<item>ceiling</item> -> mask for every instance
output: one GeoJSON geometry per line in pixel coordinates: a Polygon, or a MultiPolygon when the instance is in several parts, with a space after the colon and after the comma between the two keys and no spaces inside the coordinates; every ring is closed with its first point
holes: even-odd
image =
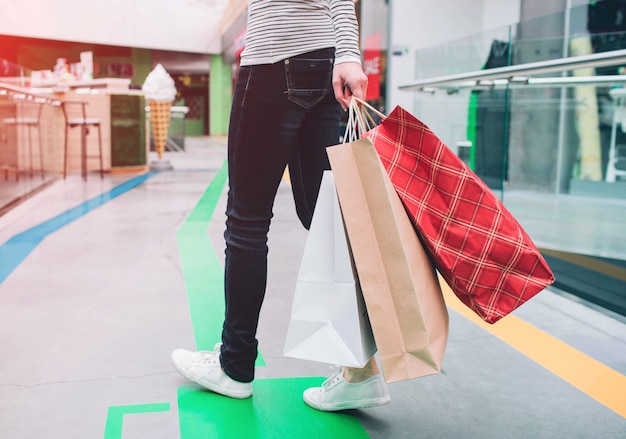
{"type": "Polygon", "coordinates": [[[206,54],[221,53],[221,38],[220,23],[231,0],[58,0],[52,1],[30,0],[2,0],[2,34],[6,35],[75,42],[206,54]]]}

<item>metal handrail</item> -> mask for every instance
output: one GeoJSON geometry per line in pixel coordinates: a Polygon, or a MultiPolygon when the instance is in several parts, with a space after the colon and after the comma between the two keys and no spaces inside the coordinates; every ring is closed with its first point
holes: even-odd
{"type": "MultiPolygon", "coordinates": [[[[626,49],[557,59],[489,69],[424,79],[414,81],[398,87],[402,90],[413,90],[431,92],[436,88],[483,87],[491,85],[490,81],[502,80],[507,81],[505,85],[517,85],[521,86],[531,84],[530,76],[534,75],[588,68],[593,68],[626,64],[626,49]]],[[[553,81],[551,85],[556,86],[554,81],[567,78],[546,78],[553,81]]],[[[564,83],[558,86],[571,85],[564,83]]]]}
{"type": "MultiPolygon", "coordinates": [[[[585,76],[563,77],[548,77],[540,78],[524,77],[526,78],[519,77],[508,79],[501,79],[473,81],[462,83],[452,86],[446,87],[446,93],[452,94],[465,89],[473,90],[492,89],[500,89],[504,88],[513,89],[533,87],[550,88],[585,86],[622,86],[626,84],[626,75],[606,75],[602,76],[585,76]]],[[[428,93],[435,93],[436,87],[423,87],[420,91],[428,93]]]]}

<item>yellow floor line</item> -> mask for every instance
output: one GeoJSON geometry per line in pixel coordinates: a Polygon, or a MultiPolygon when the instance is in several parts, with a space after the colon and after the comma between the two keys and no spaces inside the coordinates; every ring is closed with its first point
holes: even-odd
{"type": "Polygon", "coordinates": [[[442,287],[446,303],[449,307],[489,332],[597,401],[626,419],[626,376],[610,368],[605,365],[513,315],[507,316],[495,324],[491,325],[483,321],[457,298],[446,283],[441,279],[442,287]]]}

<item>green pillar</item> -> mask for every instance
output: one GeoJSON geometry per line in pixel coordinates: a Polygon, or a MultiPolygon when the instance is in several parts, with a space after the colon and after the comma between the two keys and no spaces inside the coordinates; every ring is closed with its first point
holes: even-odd
{"type": "Polygon", "coordinates": [[[232,87],[231,68],[230,64],[224,64],[222,55],[211,55],[210,78],[209,102],[210,126],[210,135],[226,135],[228,132],[228,124],[229,120],[232,95],[232,87]]]}
{"type": "Polygon", "coordinates": [[[151,70],[151,50],[146,49],[132,48],[132,56],[135,68],[134,71],[134,75],[131,80],[133,84],[142,85],[147,77],[151,70]]]}

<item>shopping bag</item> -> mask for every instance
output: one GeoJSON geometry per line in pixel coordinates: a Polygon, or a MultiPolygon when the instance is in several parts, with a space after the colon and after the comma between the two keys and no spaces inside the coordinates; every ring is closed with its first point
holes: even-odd
{"type": "Polygon", "coordinates": [[[413,226],[370,141],[363,139],[327,148],[348,238],[375,339],[384,376],[387,382],[394,382],[438,373],[441,369],[448,332],[448,315],[438,280],[432,263],[421,244],[413,226]]]}
{"type": "Polygon", "coordinates": [[[376,352],[376,346],[358,282],[355,278],[353,267],[331,171],[325,171],[323,177],[297,280],[284,350],[284,356],[344,366],[363,367],[376,352]]]}
{"type": "Polygon", "coordinates": [[[400,107],[396,107],[381,123],[364,134],[374,145],[396,189],[434,262],[436,267],[458,298],[488,323],[495,323],[554,282],[554,275],[535,245],[518,222],[487,185],[466,166],[427,126],[400,107]]]}

